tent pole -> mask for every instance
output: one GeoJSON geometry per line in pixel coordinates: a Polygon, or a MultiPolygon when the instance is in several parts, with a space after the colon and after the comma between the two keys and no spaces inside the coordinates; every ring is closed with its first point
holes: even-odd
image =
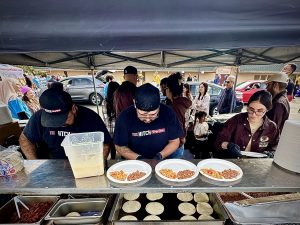
{"type": "Polygon", "coordinates": [[[94,93],[96,98],[96,102],[97,112],[100,117],[99,111],[99,107],[98,96],[96,89],[95,82],[94,72],[94,69],[95,68],[91,67],[92,77],[93,81],[94,93]]]}

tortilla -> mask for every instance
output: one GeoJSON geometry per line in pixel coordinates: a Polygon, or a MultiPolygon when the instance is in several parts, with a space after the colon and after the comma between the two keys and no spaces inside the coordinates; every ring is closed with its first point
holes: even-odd
{"type": "Polygon", "coordinates": [[[180,220],[197,220],[194,216],[186,215],[182,217],[181,216],[180,220]]]}
{"type": "Polygon", "coordinates": [[[77,212],[72,212],[68,213],[65,217],[80,217],[80,214],[77,212]]]}
{"type": "Polygon", "coordinates": [[[139,199],[140,194],[136,193],[125,193],[124,195],[124,199],[129,201],[136,200],[138,197],[139,199]]]}
{"type": "Polygon", "coordinates": [[[210,206],[211,205],[205,202],[201,202],[197,204],[197,212],[202,215],[211,215],[213,212],[213,208],[210,206]]]}
{"type": "Polygon", "coordinates": [[[147,216],[142,220],[147,221],[161,220],[160,217],[159,217],[155,215],[149,215],[147,216]]]}
{"type": "Polygon", "coordinates": [[[130,215],[127,215],[122,217],[121,216],[120,220],[136,220],[138,219],[134,216],[130,215]]]}
{"type": "Polygon", "coordinates": [[[207,194],[205,193],[195,193],[194,196],[194,201],[198,203],[199,202],[209,202],[209,198],[207,194]]]}
{"type": "Polygon", "coordinates": [[[154,215],[158,215],[162,214],[164,210],[164,206],[161,203],[157,202],[151,202],[147,204],[146,207],[146,211],[150,214],[154,215]]]}
{"type": "Polygon", "coordinates": [[[198,219],[199,220],[213,220],[215,219],[211,216],[207,215],[200,215],[198,219]]]}
{"type": "Polygon", "coordinates": [[[177,197],[180,201],[187,202],[192,200],[193,198],[193,194],[191,193],[179,193],[178,192],[177,197]]]}
{"type": "Polygon", "coordinates": [[[141,203],[137,201],[128,201],[124,203],[122,207],[123,211],[127,213],[133,213],[138,211],[141,207],[141,203]]]}
{"type": "Polygon", "coordinates": [[[191,215],[195,213],[196,211],[196,209],[194,205],[190,203],[185,203],[187,202],[179,204],[178,208],[181,213],[187,215],[191,215]]]}
{"type": "Polygon", "coordinates": [[[146,196],[147,199],[151,201],[155,201],[160,199],[164,196],[163,195],[162,193],[147,193],[146,196]]]}

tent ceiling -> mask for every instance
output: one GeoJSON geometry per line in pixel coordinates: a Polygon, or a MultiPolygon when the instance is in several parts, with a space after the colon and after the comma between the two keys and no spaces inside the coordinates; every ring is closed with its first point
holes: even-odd
{"type": "Polygon", "coordinates": [[[260,48],[238,49],[225,49],[217,50],[215,49],[199,51],[160,51],[138,52],[110,52],[72,53],[53,52],[53,53],[18,53],[0,54],[0,63],[28,65],[43,67],[47,67],[71,69],[88,69],[92,68],[99,69],[122,69],[128,65],[133,65],[141,70],[186,69],[193,69],[197,71],[202,67],[226,65],[259,65],[285,63],[296,60],[300,57],[300,47],[278,47],[276,48],[260,48]]]}
{"type": "Polygon", "coordinates": [[[18,64],[64,68],[88,69],[93,67],[97,69],[122,69],[129,63],[143,69],[186,68],[198,68],[204,66],[243,64],[264,64],[283,63],[299,57],[300,35],[300,0],[253,0],[249,1],[231,0],[150,0],[128,0],[124,1],[114,0],[65,0],[61,1],[41,0],[25,0],[23,1],[0,1],[0,63],[18,64]]]}

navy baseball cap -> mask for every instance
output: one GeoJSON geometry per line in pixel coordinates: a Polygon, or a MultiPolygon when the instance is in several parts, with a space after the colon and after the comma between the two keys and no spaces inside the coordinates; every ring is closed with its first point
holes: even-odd
{"type": "Polygon", "coordinates": [[[127,74],[137,74],[137,69],[135,67],[131,66],[127,66],[124,70],[124,74],[126,75],[127,74]]]}
{"type": "Polygon", "coordinates": [[[52,88],[45,90],[40,97],[39,100],[42,109],[43,109],[41,117],[41,122],[42,126],[47,127],[60,127],[64,125],[68,117],[68,112],[72,109],[73,103],[71,96],[66,92],[58,89],[52,88]]]}
{"type": "Polygon", "coordinates": [[[159,108],[160,102],[160,96],[158,88],[149,83],[145,83],[147,84],[141,85],[141,86],[136,88],[135,97],[135,102],[136,108],[137,108],[143,111],[147,111],[147,112],[155,110],[159,108]]]}

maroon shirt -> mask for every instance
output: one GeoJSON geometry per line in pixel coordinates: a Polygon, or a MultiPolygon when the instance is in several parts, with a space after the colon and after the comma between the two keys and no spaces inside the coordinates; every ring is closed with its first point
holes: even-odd
{"type": "Polygon", "coordinates": [[[118,88],[115,92],[114,95],[114,99],[113,101],[114,107],[116,114],[116,118],[118,118],[118,117],[123,110],[134,104],[133,99],[134,99],[136,86],[130,82],[128,81],[124,81],[118,88]]]}
{"type": "Polygon", "coordinates": [[[224,142],[231,142],[236,144],[240,147],[241,151],[245,150],[252,136],[251,152],[275,151],[279,140],[279,130],[276,124],[272,121],[266,116],[264,117],[264,121],[262,126],[251,136],[251,131],[247,113],[241,113],[227,120],[221,132],[219,133],[215,142],[215,146],[218,150],[222,150],[221,144],[224,142]]]}
{"type": "Polygon", "coordinates": [[[290,113],[290,107],[288,99],[286,95],[286,91],[283,91],[275,96],[272,101],[272,109],[267,112],[266,114],[270,120],[274,121],[277,125],[281,133],[282,130],[285,122],[288,118],[290,113]]]}

